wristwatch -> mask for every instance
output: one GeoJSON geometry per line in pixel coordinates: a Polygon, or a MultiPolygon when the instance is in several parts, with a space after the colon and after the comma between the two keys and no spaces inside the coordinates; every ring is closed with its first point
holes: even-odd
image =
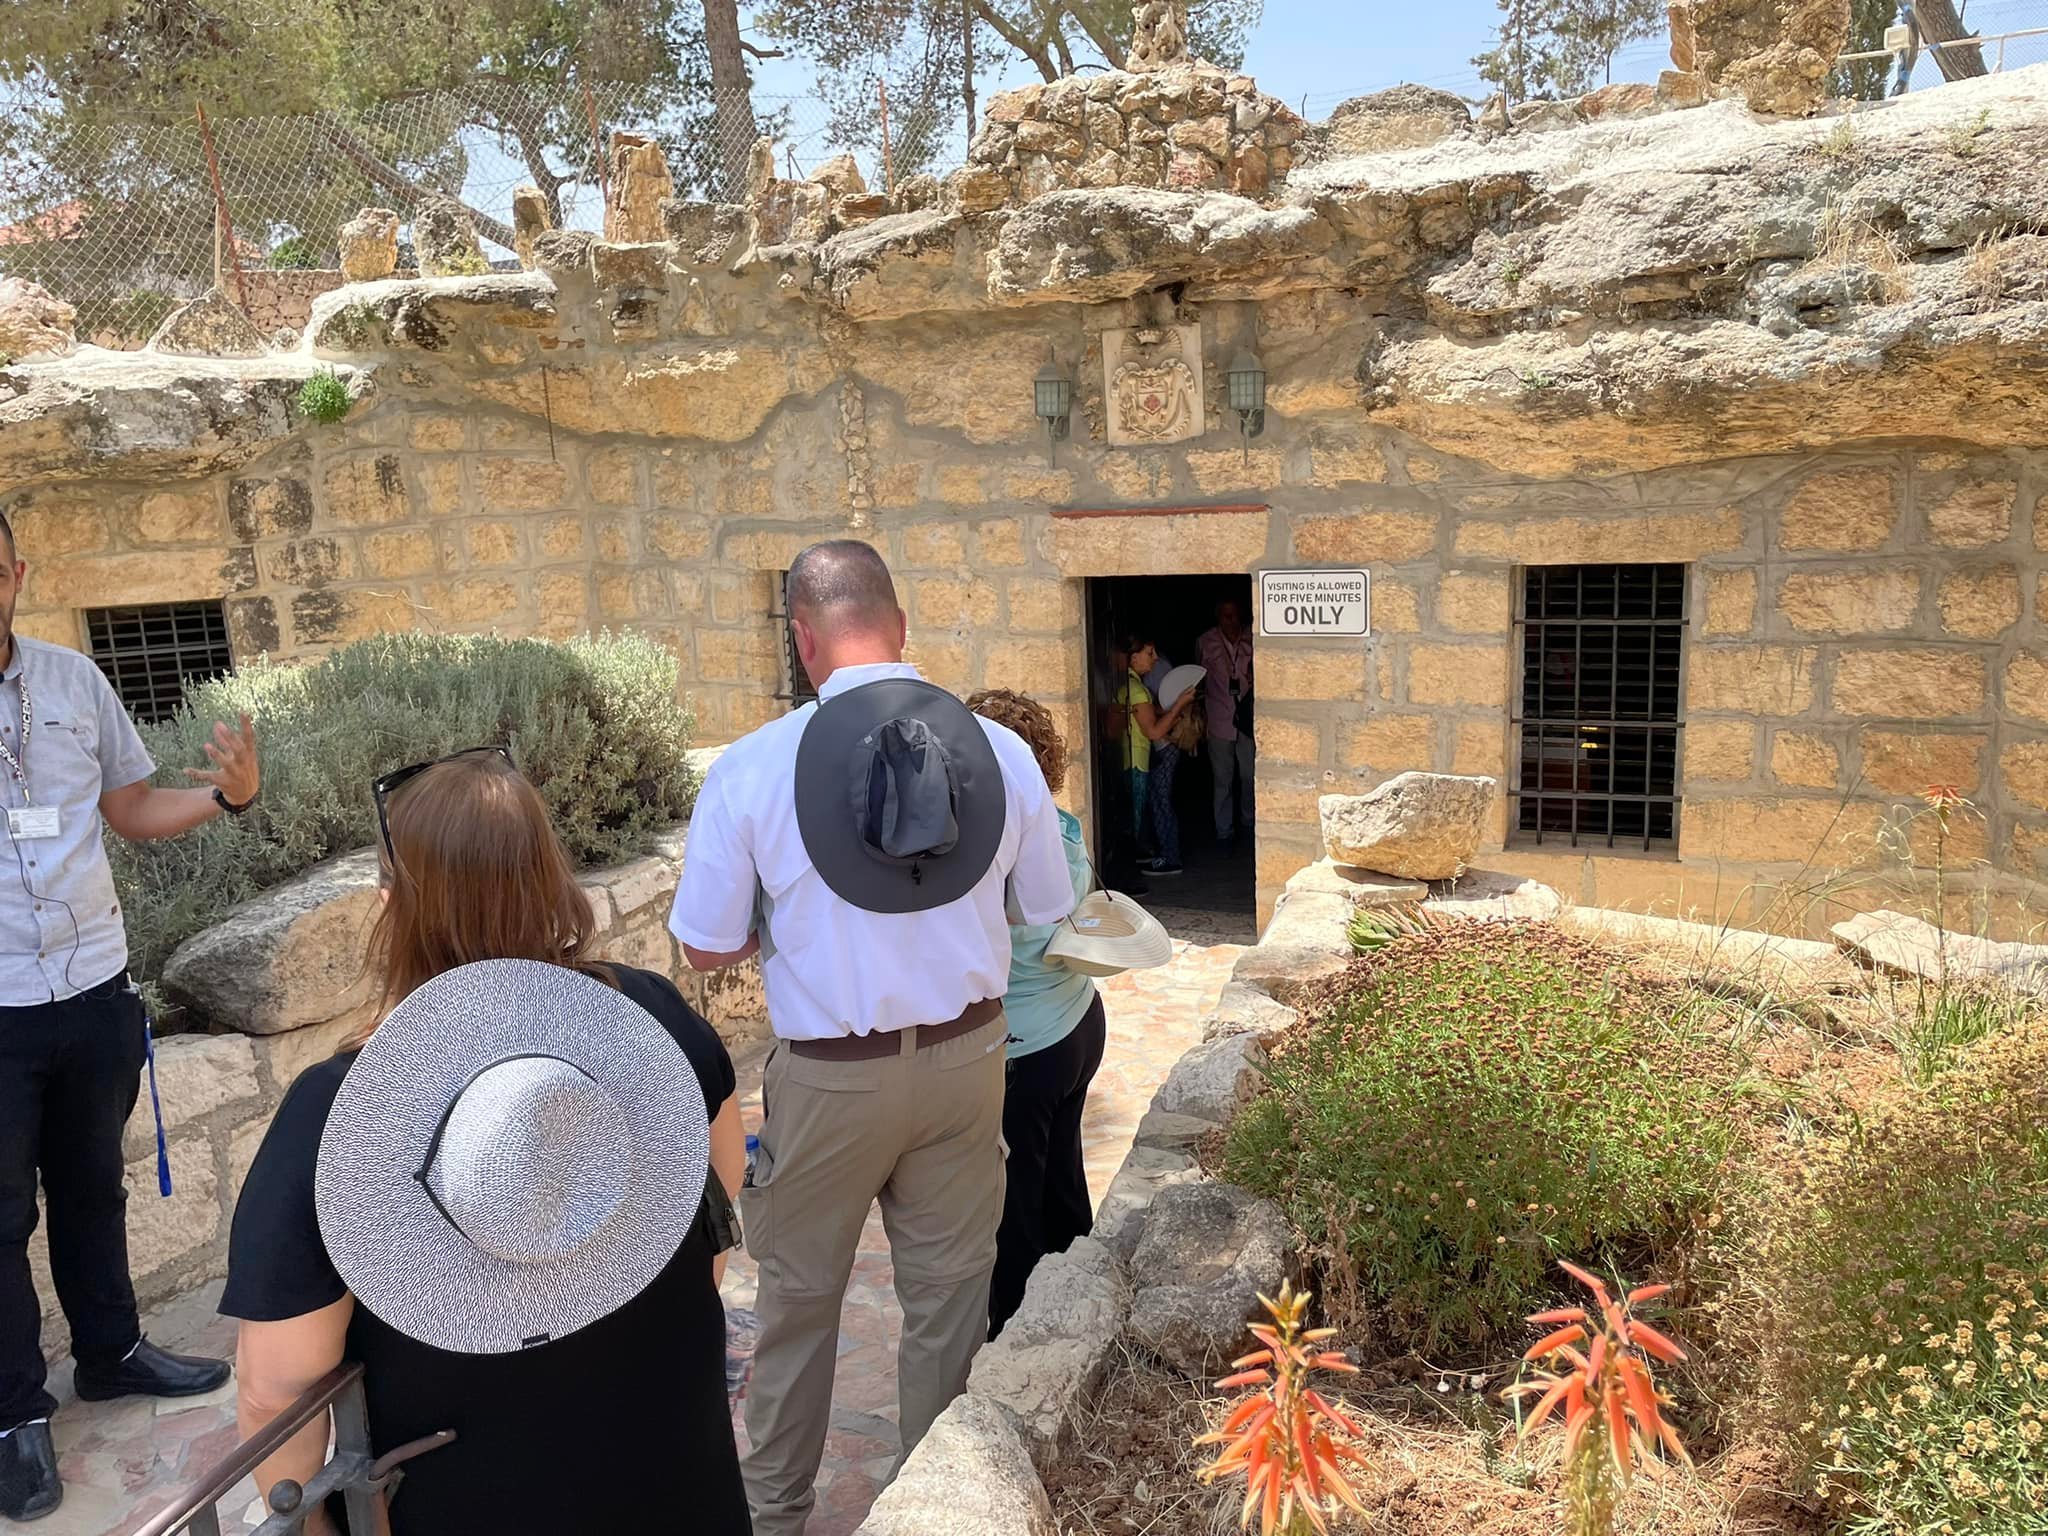
{"type": "Polygon", "coordinates": [[[255,802],[256,796],[252,796],[249,800],[239,804],[229,801],[219,788],[215,787],[212,792],[213,799],[228,815],[239,816],[246,812],[255,802]]]}

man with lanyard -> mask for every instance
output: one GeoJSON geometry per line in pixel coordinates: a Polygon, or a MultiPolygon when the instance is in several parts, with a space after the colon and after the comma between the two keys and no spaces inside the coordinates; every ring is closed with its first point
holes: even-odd
{"type": "Polygon", "coordinates": [[[1217,625],[1199,638],[1197,655],[1206,672],[1205,696],[1208,756],[1212,767],[1214,828],[1219,842],[1229,842],[1240,828],[1248,832],[1254,821],[1255,749],[1250,730],[1250,702],[1252,687],[1252,639],[1244,627],[1241,607],[1228,599],[1217,606],[1217,625]],[[1240,819],[1238,808],[1240,794],[1243,808],[1240,819]]]}
{"type": "Polygon", "coordinates": [[[801,1536],[827,1432],[842,1298],[870,1206],[880,1199],[904,1318],[898,1368],[901,1444],[906,1456],[965,1384],[973,1354],[989,1328],[988,1298],[1004,1192],[1003,1103],[1010,923],[1055,923],[1074,906],[1055,805],[1028,746],[1008,729],[976,716],[901,661],[907,628],[885,563],[867,544],[839,540],[809,547],[792,564],[786,589],[797,652],[821,699],[729,746],[711,771],[695,804],[671,926],[693,966],[705,971],[759,954],[776,1045],[765,1068],[758,1155],[739,1199],[745,1242],[759,1266],[759,1338],[745,1416],[751,1448],[743,1467],[756,1536],[801,1536]]]}
{"type": "Polygon", "coordinates": [[[245,717],[236,733],[219,724],[205,749],[213,768],[186,772],[206,788],[166,789],[147,783],[155,767],[108,681],[89,656],[15,635],[11,626],[26,572],[4,518],[0,520],[0,783],[4,783],[6,850],[0,854],[0,1516],[23,1522],[54,1511],[63,1496],[47,1418],[57,1404],[49,1394],[27,1244],[37,1221],[38,1172],[48,1206],[51,1271],[71,1331],[77,1395],[93,1401],[129,1395],[182,1396],[208,1392],[227,1380],[227,1363],[168,1354],[142,1337],[128,1268],[122,1136],[139,1093],[146,1048],[143,1006],[126,973],[126,939],[100,825],[134,841],[174,836],[254,801],[259,781],[254,731],[245,717]]]}

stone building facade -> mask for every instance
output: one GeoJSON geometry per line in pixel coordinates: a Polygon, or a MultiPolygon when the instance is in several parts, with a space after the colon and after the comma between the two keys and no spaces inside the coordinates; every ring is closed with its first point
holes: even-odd
{"type": "MultiPolygon", "coordinates": [[[[1373,582],[1368,635],[1257,641],[1260,910],[1318,850],[1317,798],[1423,768],[1519,779],[1530,571],[1651,564],[1683,567],[1677,838],[1647,850],[1533,840],[1502,797],[1484,862],[1545,879],[1571,900],[1811,928],[1880,881],[1926,899],[1939,861],[1951,921],[2012,935],[2029,928],[2048,832],[2048,266],[2048,194],[2018,172],[2048,149],[2048,70],[1948,87],[1869,113],[1847,167],[1809,124],[1764,122],[1733,103],[1488,136],[1477,127],[1293,167],[1284,184],[1231,190],[1073,186],[987,208],[972,166],[925,207],[767,244],[750,208],[671,207],[668,241],[624,245],[546,234],[527,274],[358,284],[317,298],[302,349],[253,361],[75,355],[0,373],[0,499],[32,567],[23,632],[83,644],[82,611],[112,604],[221,601],[237,656],[307,657],[367,632],[410,627],[564,635],[634,625],[676,649],[707,740],[728,740],[790,706],[778,578],[804,543],[832,535],[871,540],[897,571],[918,664],[947,688],[1017,687],[1053,707],[1079,760],[1090,752],[1088,582],[1106,577],[1360,568],[1373,582]],[[1111,364],[1164,346],[1187,361],[1179,423],[1139,422],[1111,364]],[[337,426],[300,422],[290,403],[307,375],[330,366],[360,398],[337,426]],[[1265,370],[1264,433],[1242,438],[1225,374],[1245,352],[1265,370]],[[1049,442],[1033,388],[1049,361],[1072,385],[1070,437],[1049,442]],[[1949,784],[1972,802],[1937,843],[1920,791],[1949,784]]],[[[997,123],[1037,122],[1036,106],[997,103],[997,123]]]]}

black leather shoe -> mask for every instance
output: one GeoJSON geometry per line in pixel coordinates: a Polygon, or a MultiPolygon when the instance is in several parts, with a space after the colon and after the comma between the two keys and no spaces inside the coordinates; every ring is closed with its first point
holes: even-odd
{"type": "Polygon", "coordinates": [[[205,1394],[223,1385],[229,1377],[229,1365],[226,1361],[168,1353],[144,1339],[128,1357],[113,1368],[96,1372],[81,1364],[76,1368],[74,1384],[78,1398],[89,1401],[104,1401],[131,1395],[178,1397],[205,1394]]]}
{"type": "Polygon", "coordinates": [[[21,1426],[0,1441],[0,1516],[15,1522],[31,1522],[55,1511],[62,1502],[63,1494],[49,1424],[44,1421],[21,1426]]]}

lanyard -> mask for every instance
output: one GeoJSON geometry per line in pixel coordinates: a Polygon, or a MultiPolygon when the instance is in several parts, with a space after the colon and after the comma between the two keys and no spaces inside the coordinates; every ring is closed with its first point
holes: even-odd
{"type": "Polygon", "coordinates": [[[25,804],[32,803],[24,764],[27,756],[32,726],[32,704],[24,670],[17,679],[21,700],[21,755],[19,759],[0,736],[0,755],[22,789],[25,804]]]}
{"type": "Polygon", "coordinates": [[[156,1060],[154,1050],[152,1021],[144,1011],[146,1060],[152,1106],[155,1122],[158,1182],[161,1196],[168,1199],[172,1193],[172,1179],[166,1141],[166,1134],[158,1090],[156,1060]]]}

